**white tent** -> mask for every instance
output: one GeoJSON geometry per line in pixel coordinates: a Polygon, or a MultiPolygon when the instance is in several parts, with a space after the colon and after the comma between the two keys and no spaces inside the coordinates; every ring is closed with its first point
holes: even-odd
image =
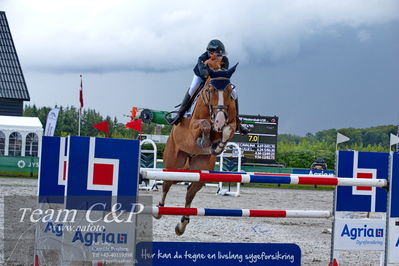
{"type": "Polygon", "coordinates": [[[19,153],[20,150],[20,156],[29,156],[32,151],[32,144],[40,150],[41,143],[41,139],[43,135],[43,127],[40,121],[37,117],[4,116],[0,116],[0,155],[16,155],[10,153],[15,153],[16,149],[19,153]],[[37,143],[29,140],[37,138],[37,143]],[[14,141],[17,139],[23,142],[14,141]]]}

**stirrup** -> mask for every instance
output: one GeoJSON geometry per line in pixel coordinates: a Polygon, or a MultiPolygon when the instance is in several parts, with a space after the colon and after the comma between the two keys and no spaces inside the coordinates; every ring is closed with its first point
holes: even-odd
{"type": "Polygon", "coordinates": [[[180,121],[182,117],[179,112],[180,111],[174,111],[170,112],[165,115],[165,120],[169,123],[167,124],[173,125],[177,125],[180,121]],[[176,114],[176,116],[172,117],[167,117],[172,114],[176,114]]]}
{"type": "Polygon", "coordinates": [[[172,114],[176,114],[179,112],[177,111],[173,111],[166,113],[164,116],[165,120],[169,123],[167,124],[173,124],[172,121],[176,119],[175,118],[179,115],[173,116],[172,115],[172,114]]]}

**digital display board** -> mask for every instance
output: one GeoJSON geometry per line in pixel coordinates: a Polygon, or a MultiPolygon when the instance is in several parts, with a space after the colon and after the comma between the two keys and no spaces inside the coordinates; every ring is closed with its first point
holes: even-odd
{"type": "Polygon", "coordinates": [[[277,142],[278,128],[278,116],[264,116],[244,115],[240,115],[241,124],[249,130],[249,135],[243,136],[236,132],[231,141],[237,143],[241,149],[243,154],[243,163],[260,163],[269,164],[276,163],[277,142]]]}

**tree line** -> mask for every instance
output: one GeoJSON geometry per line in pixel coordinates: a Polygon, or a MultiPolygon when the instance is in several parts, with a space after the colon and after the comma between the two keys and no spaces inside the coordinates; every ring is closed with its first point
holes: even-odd
{"type": "MultiPolygon", "coordinates": [[[[126,122],[119,121],[116,117],[112,118],[109,116],[103,116],[98,112],[93,109],[88,108],[83,110],[81,114],[81,136],[104,137],[106,134],[94,128],[92,126],[101,122],[108,121],[109,125],[109,137],[113,138],[130,139],[137,139],[139,134],[137,131],[125,128],[125,123],[131,119],[127,117],[126,122]]],[[[73,106],[61,107],[54,106],[59,108],[59,113],[56,127],[54,135],[64,137],[71,135],[72,136],[78,135],[79,109],[73,106]]],[[[36,107],[36,105],[25,105],[24,110],[24,116],[29,116],[38,117],[44,127],[46,125],[47,115],[51,111],[52,107],[36,107]]],[[[142,130],[144,134],[153,134],[156,130],[160,134],[167,134],[170,132],[171,126],[160,127],[155,124],[142,124],[142,130]]]]}
{"type": "MultiPolygon", "coordinates": [[[[314,133],[308,133],[303,137],[290,134],[282,134],[278,135],[277,153],[277,162],[285,165],[291,168],[309,168],[316,158],[322,158],[326,161],[329,169],[334,169],[335,160],[336,137],[338,132],[350,138],[350,141],[339,144],[339,150],[350,150],[380,152],[385,152],[389,151],[389,139],[390,133],[397,134],[397,127],[393,125],[378,126],[360,129],[353,128],[333,129],[324,130],[314,133]]],[[[98,112],[91,108],[82,110],[81,119],[81,136],[105,137],[104,133],[92,127],[93,125],[107,120],[109,124],[109,137],[127,139],[138,139],[139,132],[125,128],[125,124],[129,119],[123,122],[109,116],[103,116],[98,112]]],[[[75,106],[60,107],[59,115],[55,132],[55,136],[78,135],[78,119],[79,111],[75,106]]],[[[26,105],[24,109],[24,116],[31,116],[38,117],[45,127],[48,114],[52,108],[50,107],[37,107],[34,105],[26,105]]],[[[170,133],[171,126],[163,125],[162,126],[151,123],[142,125],[143,134],[161,134],[166,135],[170,133]]],[[[160,159],[165,145],[159,145],[158,150],[160,159]]]]}
{"type": "Polygon", "coordinates": [[[314,134],[308,133],[304,137],[288,134],[282,134],[278,136],[278,144],[277,161],[281,162],[292,168],[308,168],[316,158],[323,158],[328,165],[328,169],[334,169],[337,131],[351,139],[347,142],[339,144],[338,150],[350,150],[374,152],[389,152],[389,142],[390,134],[397,134],[397,127],[393,125],[385,125],[359,129],[353,128],[333,129],[323,130],[314,134]]]}

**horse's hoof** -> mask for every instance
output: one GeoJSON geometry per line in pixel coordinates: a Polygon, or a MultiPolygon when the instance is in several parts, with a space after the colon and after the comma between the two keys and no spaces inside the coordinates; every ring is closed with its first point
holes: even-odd
{"type": "Polygon", "coordinates": [[[189,222],[185,223],[180,222],[180,223],[177,224],[175,228],[175,231],[176,235],[180,236],[184,234],[186,227],[188,223],[189,222]]]}
{"type": "Polygon", "coordinates": [[[162,215],[154,215],[152,216],[156,219],[161,219],[162,217],[162,215]]]}
{"type": "Polygon", "coordinates": [[[221,154],[223,152],[225,144],[224,146],[223,143],[219,141],[220,142],[213,143],[211,147],[211,154],[216,156],[221,154]],[[218,150],[220,151],[217,151],[218,150]]]}
{"type": "MultiPolygon", "coordinates": [[[[156,219],[158,219],[162,218],[162,215],[156,214],[158,215],[154,215],[152,216],[156,219]]],[[[157,206],[158,207],[164,207],[164,204],[159,203],[157,206]]]]}
{"type": "Polygon", "coordinates": [[[178,223],[175,228],[175,231],[176,235],[180,236],[184,234],[185,230],[185,228],[180,228],[181,223],[178,223]]]}
{"type": "Polygon", "coordinates": [[[181,221],[181,222],[176,225],[175,230],[176,235],[180,236],[184,234],[185,230],[187,225],[189,224],[190,220],[189,216],[182,216],[181,221]]]}
{"type": "Polygon", "coordinates": [[[212,155],[217,156],[221,154],[221,152],[216,152],[216,151],[212,149],[211,152],[212,155]]]}

